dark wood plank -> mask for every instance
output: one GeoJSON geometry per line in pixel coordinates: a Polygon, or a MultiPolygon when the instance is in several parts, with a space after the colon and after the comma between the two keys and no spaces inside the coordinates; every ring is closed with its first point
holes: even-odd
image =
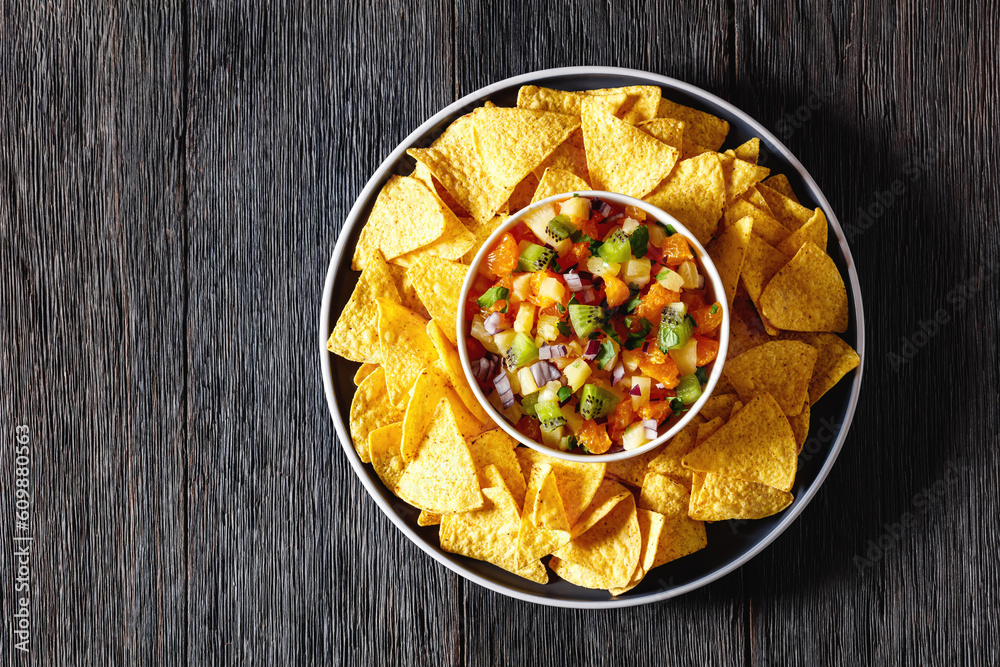
{"type": "Polygon", "coordinates": [[[0,422],[5,440],[0,452],[0,550],[0,615],[12,629],[15,594],[13,549],[14,514],[13,435],[16,424],[29,426],[31,442],[31,653],[16,652],[9,631],[4,633],[0,662],[37,665],[181,663],[184,657],[186,604],[184,463],[185,425],[184,233],[181,192],[181,101],[183,58],[180,5],[165,2],[140,11],[115,3],[12,2],[0,13],[0,180],[0,351],[0,422]]]}
{"type": "Polygon", "coordinates": [[[861,404],[845,449],[821,493],[787,534],[744,570],[752,594],[754,664],[996,664],[992,639],[998,632],[998,536],[989,526],[998,516],[996,438],[1000,424],[996,343],[1000,248],[994,213],[1000,204],[996,171],[990,165],[1000,146],[993,129],[1000,119],[993,91],[999,70],[994,30],[984,30],[998,10],[996,3],[981,3],[956,12],[942,3],[841,5],[805,1],[793,7],[759,5],[738,11],[735,102],[772,127],[813,173],[849,232],[865,298],[869,351],[861,404]]]}
{"type": "Polygon", "coordinates": [[[323,279],[342,220],[367,179],[386,154],[412,129],[451,99],[450,3],[371,3],[354,1],[256,10],[245,2],[192,5],[188,174],[190,238],[190,330],[191,334],[189,659],[194,664],[243,663],[453,664],[459,642],[458,579],[422,554],[381,514],[354,474],[335,439],[319,378],[316,327],[323,279]]]}

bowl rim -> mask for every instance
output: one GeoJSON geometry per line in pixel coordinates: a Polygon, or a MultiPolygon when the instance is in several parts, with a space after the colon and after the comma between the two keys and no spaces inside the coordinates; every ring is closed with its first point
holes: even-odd
{"type": "Polygon", "coordinates": [[[366,183],[346,216],[328,266],[318,320],[317,343],[328,409],[343,451],[365,489],[381,510],[412,543],[449,570],[491,591],[517,599],[542,605],[576,609],[609,609],[635,606],[666,600],[695,590],[726,576],[752,559],[778,538],[801,514],[825,482],[843,447],[857,408],[866,360],[864,313],[859,277],[843,228],[822,190],[794,154],[768,129],[736,106],[703,89],[671,77],[636,69],[604,66],[573,66],[531,71],[495,82],[469,93],[434,114],[410,133],[385,158],[366,183]],[[333,382],[332,356],[326,348],[327,331],[332,309],[332,298],[339,268],[346,252],[349,238],[366,204],[410,146],[432,128],[471,104],[509,87],[530,84],[542,79],[582,77],[599,76],[639,79],[669,90],[679,91],[724,110],[727,120],[737,119],[750,128],[794,170],[823,210],[843,255],[855,307],[854,317],[857,325],[857,351],[860,360],[855,372],[853,385],[840,429],[817,476],[782,516],[780,521],[751,547],[728,562],[687,583],[638,596],[603,600],[584,600],[555,595],[549,596],[522,591],[483,577],[457,561],[440,554],[415,531],[381,494],[352,446],[348,430],[339,409],[333,382]]]}
{"type": "Polygon", "coordinates": [[[681,431],[698,413],[710,397],[722,374],[729,341],[729,309],[725,289],[713,259],[691,231],[670,214],[651,204],[630,196],[603,190],[580,190],[556,194],[522,208],[497,227],[484,242],[470,264],[461,290],[456,321],[457,347],[466,379],[482,407],[505,432],[523,444],[547,456],[568,461],[587,463],[599,463],[625,460],[642,455],[661,445],[681,431]],[[553,202],[565,200],[575,195],[598,198],[622,205],[629,205],[640,208],[660,221],[671,225],[691,243],[711,283],[715,297],[722,306],[723,319],[720,325],[719,351],[702,394],[678,421],[654,439],[634,449],[608,454],[576,454],[549,447],[521,433],[493,405],[482,391],[472,370],[465,339],[465,315],[468,296],[479,269],[497,239],[520,222],[526,215],[553,202]]]}

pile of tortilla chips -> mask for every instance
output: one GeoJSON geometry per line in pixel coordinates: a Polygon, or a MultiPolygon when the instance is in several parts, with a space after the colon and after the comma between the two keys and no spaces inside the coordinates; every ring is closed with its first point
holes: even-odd
{"type": "Polygon", "coordinates": [[[453,122],[430,146],[407,151],[417,162],[410,176],[393,176],[383,187],[358,240],[351,265],[361,276],[328,341],[330,351],[360,364],[349,420],[354,449],[396,496],[420,509],[419,525],[438,525],[442,549],[492,563],[535,582],[548,582],[548,568],[570,583],[620,594],[636,586],[651,569],[706,547],[705,521],[763,518],[790,505],[799,454],[809,432],[810,407],[860,362],[857,353],[835,333],[848,329],[848,303],[843,279],[826,250],[828,224],[821,209],[801,206],[786,178],[758,165],[758,138],[721,152],[730,127],[726,121],[662,98],[660,88],[649,86],[570,92],[524,86],[514,109],[487,104],[453,122]],[[607,464],[566,462],[519,445],[490,419],[466,381],[456,348],[462,337],[456,320],[461,288],[472,257],[507,216],[528,204],[556,194],[589,189],[608,190],[641,198],[673,214],[706,246],[720,273],[731,308],[730,349],[721,383],[697,416],[674,439],[643,455],[607,464]]]}

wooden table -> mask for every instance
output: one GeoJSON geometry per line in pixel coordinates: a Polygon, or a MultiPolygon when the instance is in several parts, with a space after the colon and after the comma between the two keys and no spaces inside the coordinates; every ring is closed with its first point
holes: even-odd
{"type": "Polygon", "coordinates": [[[1000,67],[996,0],[955,7],[943,2],[629,2],[342,1],[253,9],[254,2],[52,3],[11,0],[0,15],[0,227],[1,350],[0,601],[5,629],[0,664],[234,664],[519,665],[525,664],[996,665],[1000,610],[998,517],[1000,182],[997,177],[1000,67]],[[487,83],[525,71],[574,64],[622,65],[674,76],[722,96],[772,128],[811,171],[850,232],[867,310],[869,351],[861,404],[844,451],[823,489],[792,528],[750,564],[706,588],[667,603],[607,612],[560,611],[509,600],[456,577],[410,544],[368,498],[337,444],[321,388],[315,327],[325,269],[345,215],[370,173],[406,134],[441,107],[487,83]],[[30,641],[29,655],[15,651],[19,555],[29,534],[30,641]],[[32,507],[25,527],[15,524],[17,479],[28,479],[32,507]],[[17,473],[16,426],[28,426],[28,477],[17,473]]]}

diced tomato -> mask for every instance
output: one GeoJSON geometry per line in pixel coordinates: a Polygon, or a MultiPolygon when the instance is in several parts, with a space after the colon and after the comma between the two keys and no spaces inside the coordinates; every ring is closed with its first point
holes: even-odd
{"type": "Polygon", "coordinates": [[[680,293],[667,289],[658,283],[653,282],[645,296],[643,296],[637,309],[636,313],[639,317],[644,318],[654,324],[659,322],[663,309],[671,303],[677,302],[680,298],[680,293]]]}
{"type": "Polygon", "coordinates": [[[520,254],[517,242],[512,234],[508,232],[502,236],[486,259],[486,265],[493,274],[499,277],[506,277],[510,276],[517,266],[520,254]]]}
{"type": "Polygon", "coordinates": [[[614,410],[608,418],[608,426],[610,433],[610,437],[615,441],[620,441],[626,429],[636,420],[636,416],[632,408],[632,401],[626,399],[619,402],[614,410]]]}
{"type": "Polygon", "coordinates": [[[571,249],[564,256],[559,258],[557,262],[562,270],[565,271],[571,267],[582,263],[591,256],[588,243],[581,242],[573,245],[571,249]]]}
{"type": "Polygon", "coordinates": [[[701,335],[707,335],[713,332],[721,325],[723,316],[721,304],[717,302],[692,311],[691,314],[697,324],[695,333],[701,335]],[[715,308],[715,313],[711,313],[713,308],[715,308]]]}
{"type": "Polygon", "coordinates": [[[588,451],[594,454],[601,454],[606,452],[610,448],[612,441],[608,435],[606,426],[598,425],[594,420],[585,420],[582,424],[577,434],[577,438],[579,443],[587,448],[588,451]]]}
{"type": "Polygon", "coordinates": [[[719,350],[719,342],[716,340],[696,335],[694,336],[697,341],[697,358],[696,362],[697,366],[703,366],[711,362],[717,357],[719,350]]]}
{"type": "Polygon", "coordinates": [[[523,416],[517,423],[515,427],[519,432],[536,441],[541,441],[541,434],[538,420],[534,419],[529,416],[523,416]]]}
{"type": "Polygon", "coordinates": [[[486,351],[482,344],[476,339],[468,335],[465,340],[468,353],[471,359],[478,359],[484,357],[486,353],[486,351]]]}
{"type": "Polygon", "coordinates": [[[630,292],[628,286],[621,280],[614,276],[608,275],[602,276],[604,283],[604,288],[609,307],[615,307],[624,303],[629,297],[630,292]]]}
{"type": "Polygon", "coordinates": [[[674,234],[667,237],[661,245],[664,259],[664,263],[672,267],[678,266],[682,261],[693,260],[694,256],[686,239],[680,234],[674,234]]]}
{"type": "MultiPolygon", "coordinates": [[[[668,389],[672,389],[678,385],[679,381],[679,371],[674,361],[669,355],[665,355],[665,359],[663,363],[653,363],[648,360],[640,360],[638,366],[642,373],[652,378],[661,383],[668,389]]],[[[656,346],[650,346],[652,349],[656,346]]]]}

